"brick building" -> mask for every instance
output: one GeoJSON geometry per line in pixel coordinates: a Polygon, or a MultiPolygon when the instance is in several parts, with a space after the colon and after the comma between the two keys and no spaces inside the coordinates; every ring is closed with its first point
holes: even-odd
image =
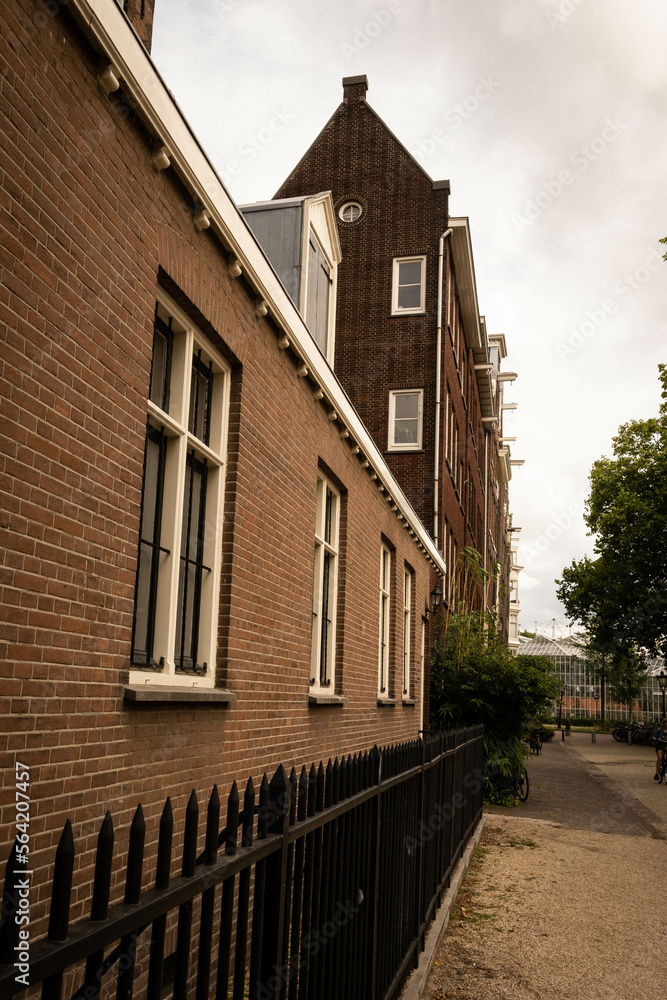
{"type": "MultiPolygon", "coordinates": [[[[48,869],[66,817],[72,819],[77,847],[72,921],[84,913],[99,822],[108,807],[124,837],[137,800],[145,806],[148,857],[154,848],[157,820],[167,792],[180,816],[193,784],[201,796],[282,763],[292,765],[415,737],[421,727],[423,666],[429,628],[423,613],[434,579],[446,576],[446,564],[421,520],[428,513],[427,490],[402,474],[402,455],[387,454],[379,421],[351,404],[294,302],[279,281],[148,58],[152,4],[128,4],[129,17],[113,0],[2,0],[1,287],[2,511],[2,859],[14,836],[14,763],[30,767],[33,933],[44,928],[48,869]]],[[[316,228],[334,256],[333,204],[328,196],[308,202],[316,228]]],[[[341,305],[342,345],[351,319],[341,305]]],[[[425,462],[434,446],[425,425],[425,462]]],[[[115,868],[113,898],[123,891],[115,868]]]]}
{"type": "Polygon", "coordinates": [[[331,190],[343,256],[338,271],[335,372],[447,564],[448,574],[444,590],[447,596],[458,573],[459,557],[465,546],[476,549],[486,570],[501,565],[495,585],[476,598],[498,614],[499,629],[507,636],[509,608],[508,485],[511,475],[509,440],[502,435],[503,382],[517,376],[500,371],[506,351],[504,335],[489,336],[478,304],[469,220],[448,216],[449,181],[433,181],[366,102],[368,82],[364,75],[343,80],[343,101],[275,196],[279,201],[331,190]]]}

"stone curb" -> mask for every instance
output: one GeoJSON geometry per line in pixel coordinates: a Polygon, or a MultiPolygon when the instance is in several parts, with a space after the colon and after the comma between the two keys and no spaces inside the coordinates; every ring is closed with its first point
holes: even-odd
{"type": "Polygon", "coordinates": [[[486,815],[482,816],[470,839],[462,857],[455,868],[449,887],[446,891],[439,909],[426,938],[424,951],[421,955],[419,965],[410,976],[401,995],[401,1000],[420,1000],[424,993],[430,973],[433,967],[438,948],[447,926],[464,876],[469,866],[473,853],[479,842],[486,822],[486,815]]]}

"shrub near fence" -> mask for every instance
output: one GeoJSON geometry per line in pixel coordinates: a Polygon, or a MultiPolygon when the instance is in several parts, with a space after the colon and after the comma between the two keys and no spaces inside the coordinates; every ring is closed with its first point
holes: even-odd
{"type": "MultiPolygon", "coordinates": [[[[160,822],[154,889],[141,893],[145,826],[139,805],[130,832],[124,902],[109,908],[114,835],[111,814],[107,813],[99,833],[90,919],[68,926],[74,859],[74,837],[68,820],[56,853],[48,938],[30,946],[30,986],[41,983],[44,1000],[61,1000],[65,974],[68,997],[90,1000],[114,994],[120,1000],[139,996],[228,1000],[390,1000],[397,996],[411,970],[417,966],[427,931],[456,864],[481,815],[483,727],[479,726],[345,758],[287,776],[281,765],[270,782],[265,774],[257,796],[250,778],[241,803],[235,783],[228,797],[225,827],[220,831],[220,801],[215,787],[208,802],[203,851],[198,857],[198,803],[193,791],[186,811],[180,876],[171,878],[173,818],[168,798],[160,822]],[[81,968],[78,988],[68,984],[81,968]]],[[[17,978],[19,891],[15,846],[7,862],[0,939],[0,996],[10,998],[27,989],[17,978]]]]}

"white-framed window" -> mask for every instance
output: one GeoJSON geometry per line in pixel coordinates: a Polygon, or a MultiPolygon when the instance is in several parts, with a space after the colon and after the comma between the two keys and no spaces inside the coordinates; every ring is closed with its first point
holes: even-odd
{"type": "Polygon", "coordinates": [[[422,446],[423,408],[423,389],[392,390],[389,395],[389,420],[388,451],[408,451],[421,450],[422,446]]]}
{"type": "Polygon", "coordinates": [[[131,683],[214,687],[221,556],[222,511],[226,463],[230,381],[230,367],[188,318],[165,293],[159,290],[155,309],[153,351],[149,394],[131,658],[131,683]]]}
{"type": "Polygon", "coordinates": [[[316,518],[311,649],[311,687],[318,690],[323,689],[333,692],[334,684],[336,608],[338,576],[340,494],[325,476],[319,473],[317,481],[316,518]]]}
{"type": "Polygon", "coordinates": [[[331,290],[333,285],[332,266],[312,228],[310,229],[307,262],[307,277],[305,319],[314,340],[327,358],[329,343],[329,330],[331,318],[331,290]]]}
{"type": "Polygon", "coordinates": [[[416,256],[415,257],[397,258],[393,260],[392,304],[392,314],[422,313],[425,308],[425,286],[426,256],[416,256]]]}
{"type": "Polygon", "coordinates": [[[379,652],[378,675],[378,696],[385,699],[390,696],[389,685],[389,665],[390,661],[389,648],[390,628],[389,630],[390,614],[391,557],[391,552],[386,545],[382,543],[380,557],[380,584],[379,607],[379,652]]]}
{"type": "Polygon", "coordinates": [[[410,681],[411,647],[412,603],[412,589],[413,573],[405,567],[404,573],[403,606],[403,698],[410,698],[410,681]]]}

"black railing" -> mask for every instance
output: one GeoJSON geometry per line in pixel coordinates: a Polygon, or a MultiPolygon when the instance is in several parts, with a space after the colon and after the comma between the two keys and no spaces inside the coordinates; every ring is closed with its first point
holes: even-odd
{"type": "MultiPolygon", "coordinates": [[[[208,803],[203,852],[197,856],[199,810],[194,790],[186,808],[180,876],[171,878],[173,815],[168,798],[160,822],[154,888],[141,893],[145,830],[141,804],[137,808],[130,832],[123,902],[109,907],[114,835],[111,813],[107,812],[98,839],[90,918],[68,926],[75,848],[69,819],[56,852],[47,938],[30,946],[29,987],[41,983],[43,1000],[99,1000],[101,994],[127,1000],[133,997],[209,1000],[393,1000],[418,962],[425,936],[454,869],[482,811],[482,726],[359,754],[288,775],[280,765],[270,782],[265,774],[257,797],[250,778],[241,804],[235,783],[228,797],[225,827],[220,831],[220,801],[215,787],[208,803]]],[[[20,903],[15,846],[7,862],[0,941],[0,996],[10,998],[28,988],[16,978],[20,903]]]]}

